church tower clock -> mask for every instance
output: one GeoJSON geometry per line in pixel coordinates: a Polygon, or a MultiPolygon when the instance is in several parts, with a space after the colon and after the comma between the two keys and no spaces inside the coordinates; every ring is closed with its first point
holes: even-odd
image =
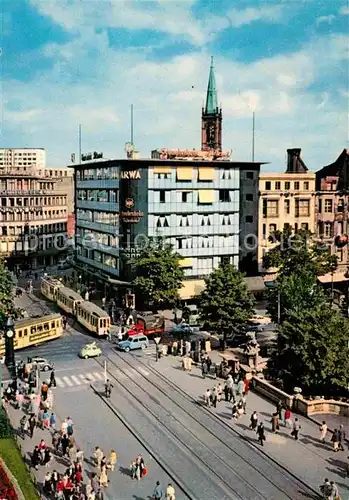
{"type": "Polygon", "coordinates": [[[206,151],[214,149],[215,150],[222,151],[222,111],[218,104],[215,78],[213,60],[212,56],[211,62],[208,85],[206,99],[206,104],[202,111],[202,131],[201,135],[202,141],[202,150],[206,151]]]}

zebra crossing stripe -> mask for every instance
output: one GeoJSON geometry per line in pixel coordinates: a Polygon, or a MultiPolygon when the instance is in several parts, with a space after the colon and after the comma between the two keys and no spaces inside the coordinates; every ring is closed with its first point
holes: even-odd
{"type": "Polygon", "coordinates": [[[95,382],[96,380],[94,376],[90,373],[87,373],[86,375],[86,379],[91,382],[95,382]]]}
{"type": "Polygon", "coordinates": [[[56,382],[57,386],[62,388],[66,386],[65,385],[64,383],[60,378],[56,377],[56,382]]]}
{"type": "Polygon", "coordinates": [[[84,374],[80,374],[79,376],[81,383],[85,384],[89,383],[89,380],[87,380],[84,374]]]}
{"type": "Polygon", "coordinates": [[[81,382],[77,376],[72,375],[71,378],[73,382],[77,385],[81,385],[81,382]]]}
{"type": "Polygon", "coordinates": [[[66,384],[70,387],[72,387],[74,385],[71,381],[68,376],[66,376],[62,377],[63,380],[65,384],[66,384]]]}
{"type": "Polygon", "coordinates": [[[97,372],[95,372],[94,371],[93,376],[95,376],[97,380],[104,380],[104,376],[97,372]]]}

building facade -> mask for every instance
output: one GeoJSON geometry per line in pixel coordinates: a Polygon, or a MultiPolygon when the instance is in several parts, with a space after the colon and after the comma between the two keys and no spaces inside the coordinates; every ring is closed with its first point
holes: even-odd
{"type": "Polygon", "coordinates": [[[75,213],[74,200],[74,178],[73,171],[69,168],[52,169],[46,168],[45,173],[51,178],[56,180],[56,186],[60,193],[61,192],[66,193],[67,197],[67,234],[68,238],[74,237],[75,233],[75,218],[74,211],[75,213]]]}
{"type": "MultiPolygon", "coordinates": [[[[348,256],[348,240],[349,228],[348,224],[349,216],[349,150],[344,149],[335,162],[322,168],[316,172],[316,228],[319,239],[323,240],[330,249],[332,254],[338,256],[338,265],[336,280],[337,282],[342,274],[343,281],[348,279],[344,276],[349,265],[348,256]]],[[[328,281],[331,277],[324,277],[322,281],[328,281]]]]}
{"type": "Polygon", "coordinates": [[[315,173],[310,173],[301,158],[301,149],[289,149],[287,152],[287,168],[285,173],[262,173],[259,177],[259,226],[258,230],[259,236],[258,256],[259,270],[263,273],[268,272],[263,267],[263,255],[277,244],[273,239],[273,234],[277,231],[281,232],[287,228],[294,230],[304,229],[316,235],[315,210],[315,173]]]}
{"type": "Polygon", "coordinates": [[[45,151],[41,149],[10,149],[12,150],[0,150],[0,256],[6,259],[9,267],[35,268],[54,264],[65,251],[67,224],[67,194],[57,186],[57,181],[47,174],[45,166],[45,151]]]}

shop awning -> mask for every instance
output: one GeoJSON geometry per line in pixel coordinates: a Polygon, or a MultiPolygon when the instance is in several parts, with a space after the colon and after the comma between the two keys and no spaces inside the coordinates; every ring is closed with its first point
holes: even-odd
{"type": "Polygon", "coordinates": [[[194,172],[193,171],[193,167],[178,167],[177,170],[177,180],[180,181],[189,181],[193,180],[193,176],[194,172]]]}
{"type": "Polygon", "coordinates": [[[165,166],[154,166],[153,168],[153,172],[159,174],[170,174],[171,172],[171,167],[165,166]]]}
{"type": "Polygon", "coordinates": [[[198,180],[201,181],[211,181],[215,180],[215,169],[210,167],[204,167],[198,169],[198,180]]]}
{"type": "Polygon", "coordinates": [[[204,204],[210,204],[214,203],[214,194],[215,194],[213,190],[199,190],[198,193],[198,199],[199,203],[204,204]]]}
{"type": "Polygon", "coordinates": [[[193,258],[184,258],[179,261],[179,266],[183,268],[189,268],[193,266],[192,259],[193,258]]]}

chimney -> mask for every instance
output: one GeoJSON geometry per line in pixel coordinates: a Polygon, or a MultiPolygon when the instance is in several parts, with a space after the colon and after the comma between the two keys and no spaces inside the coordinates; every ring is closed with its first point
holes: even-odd
{"type": "Polygon", "coordinates": [[[286,173],[304,173],[308,170],[300,156],[301,152],[301,148],[293,148],[291,149],[287,149],[287,168],[286,173]]]}

